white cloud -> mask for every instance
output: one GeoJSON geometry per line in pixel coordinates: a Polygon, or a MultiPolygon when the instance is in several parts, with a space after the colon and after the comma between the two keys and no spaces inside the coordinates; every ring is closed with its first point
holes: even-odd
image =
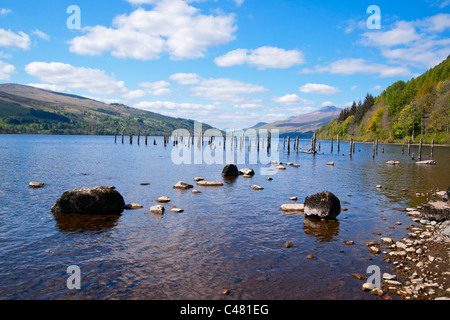
{"type": "Polygon", "coordinates": [[[0,16],[3,16],[8,14],[12,12],[12,11],[11,9],[1,8],[0,11],[0,16]]]}
{"type": "Polygon", "coordinates": [[[170,85],[170,83],[166,81],[159,81],[155,82],[144,82],[139,84],[139,86],[143,88],[149,93],[156,96],[162,96],[169,95],[171,94],[171,90],[169,88],[165,88],[170,85]]]}
{"type": "Polygon", "coordinates": [[[42,89],[57,92],[70,93],[70,90],[64,86],[52,84],[36,83],[30,83],[29,86],[31,86],[42,89]]]}
{"type": "Polygon", "coordinates": [[[11,75],[17,73],[16,68],[12,65],[4,62],[0,60],[0,80],[9,80],[11,75]]]}
{"type": "Polygon", "coordinates": [[[37,29],[35,29],[32,33],[32,34],[37,36],[42,39],[47,40],[47,41],[50,40],[50,36],[47,34],[37,29]]]}
{"type": "Polygon", "coordinates": [[[112,27],[98,26],[83,28],[87,35],[76,37],[70,41],[70,51],[78,54],[89,55],[98,55],[108,51],[114,56],[120,58],[131,58],[141,60],[147,60],[158,59],[162,53],[168,53],[172,59],[201,58],[210,47],[230,42],[236,37],[232,34],[238,29],[234,24],[234,15],[202,15],[199,10],[181,0],[137,1],[132,0],[133,4],[148,3],[154,4],[154,9],[148,11],[142,8],[137,9],[128,15],[124,14],[115,17],[112,27]]]}
{"type": "Polygon", "coordinates": [[[424,19],[423,21],[418,21],[418,25],[424,28],[425,28],[426,31],[431,32],[442,32],[449,28],[450,28],[450,14],[441,13],[424,19]]]}
{"type": "Polygon", "coordinates": [[[200,82],[200,78],[197,74],[193,73],[179,73],[175,74],[172,74],[170,77],[171,80],[175,81],[180,84],[184,85],[197,84],[200,82]]]}
{"type": "Polygon", "coordinates": [[[275,47],[264,46],[253,50],[241,49],[237,49],[229,52],[222,56],[218,57],[214,60],[217,66],[227,67],[246,64],[257,67],[258,69],[275,68],[288,68],[305,62],[303,53],[297,50],[286,50],[275,47]]]}
{"type": "Polygon", "coordinates": [[[147,92],[143,90],[139,89],[136,90],[130,91],[129,91],[123,94],[122,97],[126,99],[134,100],[135,99],[139,99],[145,97],[147,94],[147,92]]]}
{"type": "Polygon", "coordinates": [[[276,97],[272,98],[272,102],[273,101],[284,104],[285,105],[301,105],[314,104],[313,102],[306,99],[301,98],[296,94],[287,94],[287,95],[280,97],[276,97]]]}
{"type": "Polygon", "coordinates": [[[376,74],[382,77],[392,77],[410,75],[411,73],[409,69],[401,66],[395,67],[383,64],[371,63],[364,59],[347,58],[336,61],[332,63],[327,66],[317,66],[312,69],[303,69],[301,73],[312,73],[317,72],[319,73],[328,72],[332,74],[350,75],[357,74],[376,74]]]}
{"type": "Polygon", "coordinates": [[[30,37],[25,33],[21,31],[20,30],[17,34],[9,30],[1,29],[0,27],[0,47],[16,47],[21,49],[26,50],[30,49],[30,43],[31,45],[30,37]]]}
{"type": "Polygon", "coordinates": [[[248,94],[261,93],[267,91],[264,87],[231,79],[222,79],[203,79],[198,85],[193,87],[190,89],[194,97],[219,103],[235,103],[235,104],[247,102],[256,102],[253,100],[249,101],[248,94]]]}
{"type": "Polygon", "coordinates": [[[84,89],[93,94],[124,94],[128,92],[123,81],[118,81],[112,76],[108,75],[102,70],[79,67],[75,67],[71,65],[58,62],[53,62],[49,63],[43,62],[32,62],[25,66],[25,69],[27,73],[40,79],[40,81],[73,89],[84,89]]]}
{"type": "Polygon", "coordinates": [[[391,30],[387,31],[373,31],[362,33],[363,38],[361,43],[367,46],[374,46],[389,47],[399,45],[406,45],[411,43],[421,38],[419,34],[417,33],[413,22],[402,21],[398,21],[391,30]]]}
{"type": "Polygon", "coordinates": [[[299,91],[305,93],[310,93],[326,95],[332,95],[337,93],[341,91],[339,89],[328,85],[322,84],[309,83],[304,85],[299,88],[299,91]]]}

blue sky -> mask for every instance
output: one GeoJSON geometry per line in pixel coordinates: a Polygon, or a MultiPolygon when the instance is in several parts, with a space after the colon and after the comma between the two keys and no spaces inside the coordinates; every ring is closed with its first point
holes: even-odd
{"type": "Polygon", "coordinates": [[[450,0],[394,1],[372,1],[204,0],[94,0],[3,0],[0,4],[0,82],[32,85],[47,89],[81,95],[107,102],[117,102],[167,115],[198,120],[220,128],[245,128],[262,121],[271,122],[313,111],[329,104],[343,108],[371,93],[376,96],[396,80],[407,80],[420,74],[442,61],[450,54],[450,0]],[[366,12],[372,4],[380,9],[379,29],[370,28],[366,22],[374,19],[373,12],[366,12]],[[66,11],[72,5],[76,5],[80,11],[66,11]]]}

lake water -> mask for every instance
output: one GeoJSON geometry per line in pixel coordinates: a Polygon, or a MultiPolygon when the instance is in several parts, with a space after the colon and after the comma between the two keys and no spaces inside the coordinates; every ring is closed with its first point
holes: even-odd
{"type": "MultiPolygon", "coordinates": [[[[269,182],[259,169],[271,167],[265,164],[238,164],[239,168],[252,167],[257,174],[251,178],[223,179],[221,174],[224,164],[174,164],[171,144],[164,148],[163,137],[150,138],[147,147],[142,139],[130,145],[127,136],[124,144],[110,136],[66,136],[0,135],[0,299],[136,299],[159,300],[204,299],[275,299],[280,300],[315,299],[380,299],[361,291],[362,282],[353,278],[352,273],[366,274],[367,266],[376,265],[384,272],[393,272],[380,255],[372,256],[365,245],[367,241],[380,239],[376,232],[396,240],[405,236],[411,220],[401,209],[423,203],[427,197],[417,197],[415,192],[426,193],[433,189],[445,190],[450,184],[450,147],[434,147],[435,166],[418,165],[397,145],[379,145],[378,156],[372,159],[372,144],[358,143],[351,159],[348,151],[349,143],[342,141],[339,155],[335,142],[334,153],[330,153],[330,142],[322,141],[321,153],[314,155],[284,150],[280,139],[279,161],[301,164],[298,168],[288,166],[282,171],[271,171],[273,180],[269,182]],[[143,204],[143,209],[125,211],[119,216],[56,216],[49,211],[61,194],[68,189],[114,185],[128,203],[143,204]],[[334,192],[348,210],[341,212],[336,221],[318,221],[309,219],[300,214],[285,214],[279,210],[293,195],[302,203],[305,197],[323,190],[334,192]],[[222,187],[196,188],[203,193],[198,194],[172,189],[179,180],[194,184],[196,176],[225,182],[222,187]],[[67,267],[77,265],[81,272],[81,289],[69,290],[67,267]],[[168,196],[171,200],[162,216],[150,214],[149,209],[159,196],[168,196]],[[28,188],[29,181],[45,182],[46,186],[38,189],[28,188]],[[185,209],[183,213],[169,213],[172,206],[185,209]],[[249,187],[255,183],[265,189],[257,192],[249,187]],[[386,165],[388,159],[402,162],[395,166],[386,165]],[[285,248],[286,241],[294,242],[294,247],[285,248]],[[348,240],[355,241],[353,246],[343,244],[348,240]],[[231,291],[227,297],[221,293],[224,289],[231,291]],[[314,260],[305,259],[308,254],[314,254],[314,260]],[[325,165],[332,160],[335,166],[325,165]]],[[[411,151],[418,155],[418,146],[413,146],[411,151]]],[[[424,154],[429,154],[430,148],[424,146],[424,154]]],[[[309,142],[301,140],[300,147],[309,142]]]]}

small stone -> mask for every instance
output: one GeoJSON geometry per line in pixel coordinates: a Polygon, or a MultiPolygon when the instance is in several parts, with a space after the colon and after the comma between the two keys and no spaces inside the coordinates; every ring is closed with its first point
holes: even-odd
{"type": "Polygon", "coordinates": [[[264,188],[260,186],[256,185],[252,185],[251,188],[255,190],[263,190],[264,188]]]}
{"type": "Polygon", "coordinates": [[[310,260],[314,259],[314,255],[310,254],[305,257],[310,260]]]}
{"type": "Polygon", "coordinates": [[[132,203],[130,204],[126,204],[124,208],[130,210],[143,208],[143,206],[138,204],[132,203]]]}
{"type": "Polygon", "coordinates": [[[266,180],[270,181],[274,179],[270,177],[268,177],[267,176],[266,180]]]}
{"type": "Polygon", "coordinates": [[[278,165],[277,167],[276,165],[276,169],[281,170],[285,170],[286,168],[282,165],[278,165]]]}
{"type": "Polygon", "coordinates": [[[334,162],[328,162],[327,165],[332,166],[334,166],[334,162]]]}
{"type": "Polygon", "coordinates": [[[370,253],[375,254],[379,254],[381,251],[379,247],[375,246],[373,246],[369,247],[369,249],[370,253]]]}
{"type": "Polygon", "coordinates": [[[353,277],[358,280],[366,280],[367,278],[368,277],[359,273],[355,273],[351,275],[353,276],[353,277]]]}
{"type": "Polygon", "coordinates": [[[285,243],[285,247],[288,248],[290,248],[294,246],[294,243],[289,241],[285,243]]]}
{"type": "Polygon", "coordinates": [[[387,273],[383,273],[383,275],[382,276],[384,280],[395,280],[397,277],[398,276],[387,273]]]}
{"type": "Polygon", "coordinates": [[[393,244],[394,242],[391,238],[385,237],[381,238],[380,237],[380,241],[386,244],[393,244]]]}
{"type": "Polygon", "coordinates": [[[184,212],[184,209],[178,208],[173,208],[169,211],[176,213],[180,213],[184,212]]]}
{"type": "Polygon", "coordinates": [[[290,197],[289,200],[296,201],[297,201],[297,197],[290,197]]]}
{"type": "Polygon", "coordinates": [[[139,184],[142,186],[146,186],[150,184],[151,183],[144,182],[139,184]]]}
{"type": "Polygon", "coordinates": [[[159,198],[155,200],[161,203],[166,203],[170,202],[170,199],[166,196],[161,196],[163,197],[159,197],[159,198]]]}
{"type": "Polygon", "coordinates": [[[159,205],[155,205],[157,206],[153,206],[150,208],[150,212],[152,213],[159,214],[163,214],[165,210],[163,206],[159,205]]]}
{"type": "Polygon", "coordinates": [[[384,294],[383,290],[382,290],[378,288],[375,288],[371,290],[371,294],[378,296],[382,296],[384,294]]]}
{"type": "Polygon", "coordinates": [[[223,183],[219,181],[211,181],[201,180],[203,181],[198,181],[197,184],[199,186],[209,186],[213,187],[218,186],[223,186],[223,183]]]}
{"type": "Polygon", "coordinates": [[[195,176],[194,181],[198,182],[199,181],[205,180],[201,177],[196,177],[195,176]]]}
{"type": "Polygon", "coordinates": [[[373,290],[374,288],[374,284],[369,282],[367,282],[362,285],[362,290],[366,292],[369,291],[373,290]]]}
{"type": "Polygon", "coordinates": [[[29,185],[30,188],[40,188],[45,186],[45,184],[40,182],[30,182],[29,185]]]}
{"type": "Polygon", "coordinates": [[[225,295],[230,295],[230,291],[227,289],[226,289],[222,291],[222,294],[225,295]]]}
{"type": "Polygon", "coordinates": [[[304,204],[282,204],[280,208],[282,211],[297,212],[304,212],[304,204]]]}
{"type": "Polygon", "coordinates": [[[190,192],[196,194],[201,193],[201,191],[197,190],[196,190],[195,189],[190,192]]]}
{"type": "Polygon", "coordinates": [[[382,186],[381,185],[377,185],[376,188],[382,188],[382,186]]]}
{"type": "Polygon", "coordinates": [[[344,243],[342,244],[347,245],[354,245],[354,241],[348,240],[350,241],[344,241],[344,243]]]}
{"type": "Polygon", "coordinates": [[[378,243],[374,241],[368,241],[366,244],[367,247],[376,246],[378,246],[378,243]]]}
{"type": "Polygon", "coordinates": [[[180,181],[176,183],[173,187],[175,189],[180,189],[184,190],[189,189],[194,187],[190,184],[186,183],[182,181],[180,181]]]}

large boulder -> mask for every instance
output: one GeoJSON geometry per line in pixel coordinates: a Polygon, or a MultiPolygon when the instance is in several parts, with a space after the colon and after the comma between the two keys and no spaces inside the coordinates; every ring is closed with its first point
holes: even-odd
{"type": "Polygon", "coordinates": [[[228,164],[223,168],[222,175],[224,177],[235,177],[239,176],[239,171],[236,165],[234,164],[228,164]]]}
{"type": "Polygon", "coordinates": [[[94,188],[83,188],[71,190],[64,192],[51,209],[51,213],[68,213],[91,214],[118,214],[122,213],[125,207],[125,203],[123,198],[119,192],[110,187],[99,186],[94,188]]]}
{"type": "Polygon", "coordinates": [[[424,219],[437,221],[438,222],[449,220],[450,220],[450,207],[448,203],[444,201],[438,201],[432,200],[427,203],[423,205],[421,210],[420,217],[424,219]]]}
{"type": "Polygon", "coordinates": [[[307,216],[322,218],[327,219],[335,219],[340,213],[341,209],[340,200],[332,193],[327,191],[323,191],[316,194],[306,197],[304,204],[304,214],[307,216]]]}

